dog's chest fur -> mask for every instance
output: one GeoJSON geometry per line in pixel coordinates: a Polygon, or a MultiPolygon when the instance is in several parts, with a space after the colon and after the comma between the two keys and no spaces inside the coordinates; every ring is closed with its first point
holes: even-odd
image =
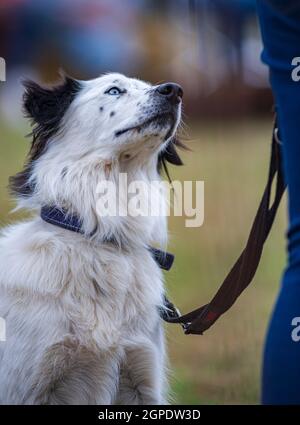
{"type": "MultiPolygon", "coordinates": [[[[161,271],[146,248],[133,250],[129,252],[125,249],[119,250],[110,245],[99,248],[88,245],[79,248],[81,253],[73,253],[70,259],[70,279],[62,296],[61,300],[62,304],[67,306],[67,315],[73,327],[74,331],[85,344],[94,343],[102,348],[116,346],[122,342],[127,344],[138,337],[151,335],[159,320],[158,307],[162,305],[163,285],[161,271]]],[[[76,252],[78,247],[74,247],[76,252]]]]}
{"type": "Polygon", "coordinates": [[[52,226],[38,220],[13,226],[1,240],[4,248],[0,256],[0,283],[1,291],[23,302],[32,298],[40,300],[40,312],[51,300],[57,315],[63,317],[70,333],[74,334],[83,345],[90,346],[109,347],[119,343],[123,339],[127,341],[134,335],[151,333],[159,316],[155,312],[162,301],[163,288],[161,271],[146,248],[127,251],[126,247],[122,250],[108,244],[100,246],[85,239],[81,236],[52,226]]]}

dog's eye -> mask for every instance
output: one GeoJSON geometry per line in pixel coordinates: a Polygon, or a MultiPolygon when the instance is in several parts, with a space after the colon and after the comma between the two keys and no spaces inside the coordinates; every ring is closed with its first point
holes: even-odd
{"type": "Polygon", "coordinates": [[[114,96],[119,95],[123,92],[117,87],[113,87],[111,88],[105,92],[107,94],[112,95],[114,96]]]}

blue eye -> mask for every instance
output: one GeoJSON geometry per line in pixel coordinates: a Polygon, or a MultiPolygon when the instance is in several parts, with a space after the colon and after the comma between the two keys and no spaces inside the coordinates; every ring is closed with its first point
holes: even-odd
{"type": "Polygon", "coordinates": [[[113,96],[120,95],[122,93],[120,89],[117,87],[113,87],[111,88],[105,92],[106,94],[113,95],[113,96]]]}

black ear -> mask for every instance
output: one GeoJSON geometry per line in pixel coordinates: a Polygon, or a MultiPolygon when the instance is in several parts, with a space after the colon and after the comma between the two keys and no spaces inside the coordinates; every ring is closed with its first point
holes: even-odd
{"type": "Polygon", "coordinates": [[[31,161],[38,159],[45,150],[47,146],[49,139],[59,131],[61,122],[65,113],[77,94],[81,87],[79,82],[69,77],[64,76],[63,81],[58,85],[51,87],[42,87],[36,83],[28,80],[23,83],[25,87],[25,91],[23,100],[25,113],[32,120],[33,126],[32,134],[33,138],[32,144],[29,156],[31,161]]]}
{"type": "Polygon", "coordinates": [[[176,149],[176,143],[181,143],[177,141],[172,141],[167,147],[163,154],[162,154],[165,160],[170,163],[174,165],[179,166],[183,165],[183,163],[176,149]]]}
{"type": "Polygon", "coordinates": [[[69,106],[80,89],[80,83],[77,81],[69,77],[64,77],[64,80],[59,85],[49,88],[43,87],[32,81],[28,80],[24,81],[25,91],[23,99],[25,114],[33,120],[37,125],[49,125],[49,123],[55,124],[58,120],[60,121],[69,106]]]}
{"type": "Polygon", "coordinates": [[[33,124],[32,137],[32,142],[30,150],[24,170],[10,178],[10,190],[14,195],[26,197],[31,195],[34,189],[33,184],[29,184],[33,162],[40,158],[47,148],[48,144],[50,138],[59,132],[62,119],[65,113],[81,87],[79,82],[69,77],[64,76],[63,81],[59,84],[53,87],[42,87],[36,83],[28,80],[23,83],[25,87],[24,100],[24,106],[25,114],[31,119],[33,124]]]}
{"type": "Polygon", "coordinates": [[[176,147],[182,148],[183,149],[188,150],[188,149],[179,139],[175,138],[173,138],[169,143],[166,148],[160,155],[158,159],[158,171],[161,172],[162,168],[163,168],[165,172],[170,183],[171,183],[171,180],[167,166],[167,162],[172,164],[175,165],[179,166],[183,165],[183,162],[180,157],[177,151],[176,147]]]}

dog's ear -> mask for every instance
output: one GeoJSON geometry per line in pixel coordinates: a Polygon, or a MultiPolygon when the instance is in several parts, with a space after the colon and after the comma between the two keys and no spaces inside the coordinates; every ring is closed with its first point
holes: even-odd
{"type": "Polygon", "coordinates": [[[38,159],[45,150],[48,144],[49,139],[59,131],[62,119],[65,113],[77,94],[81,87],[79,82],[67,76],[63,76],[63,80],[58,84],[52,87],[43,87],[36,83],[30,80],[24,81],[25,91],[23,100],[25,115],[32,119],[33,129],[32,133],[33,139],[31,149],[29,155],[31,161],[38,159]]]}
{"type": "Polygon", "coordinates": [[[12,194],[25,197],[30,196],[34,190],[33,183],[30,183],[33,162],[40,158],[47,148],[49,140],[59,131],[62,118],[81,87],[79,82],[67,76],[63,76],[63,80],[57,85],[53,87],[43,87],[32,81],[28,80],[23,82],[25,87],[24,100],[24,109],[26,116],[30,118],[33,124],[32,137],[32,142],[30,150],[24,170],[10,178],[10,189],[12,194]]]}
{"type": "Polygon", "coordinates": [[[165,172],[170,183],[171,183],[171,179],[169,173],[167,165],[167,162],[173,165],[179,166],[183,166],[183,162],[178,153],[176,147],[178,147],[182,149],[188,150],[187,146],[178,139],[177,138],[173,138],[169,143],[164,151],[159,155],[158,162],[158,171],[161,172],[162,168],[163,168],[165,172]]]}
{"type": "Polygon", "coordinates": [[[54,125],[64,114],[80,88],[80,83],[70,77],[64,76],[63,81],[54,87],[43,87],[36,83],[30,80],[26,80],[23,82],[25,89],[23,100],[24,111],[26,115],[33,120],[33,122],[39,125],[44,126],[54,125]]]}
{"type": "Polygon", "coordinates": [[[176,145],[184,148],[186,147],[179,141],[180,140],[174,139],[168,145],[166,149],[162,154],[163,158],[168,162],[174,165],[179,166],[183,165],[183,162],[178,153],[176,147],[176,145]]]}

